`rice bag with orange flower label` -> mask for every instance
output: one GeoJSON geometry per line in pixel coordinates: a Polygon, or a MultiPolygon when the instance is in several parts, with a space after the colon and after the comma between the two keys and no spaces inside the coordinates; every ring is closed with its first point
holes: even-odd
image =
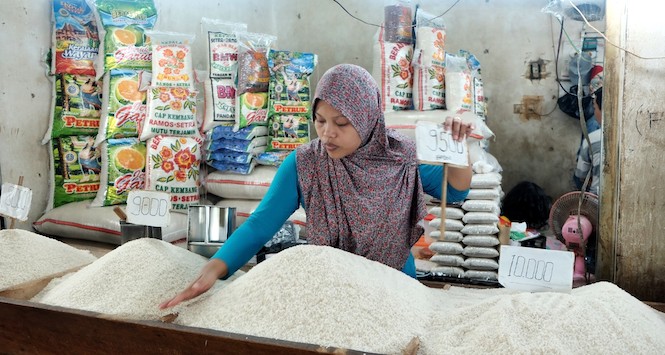
{"type": "Polygon", "coordinates": [[[448,110],[453,111],[462,110],[473,111],[473,92],[472,75],[465,56],[446,53],[446,63],[445,88],[446,106],[448,110]]]}
{"type": "Polygon", "coordinates": [[[103,102],[103,108],[100,123],[100,128],[97,137],[96,143],[99,144],[106,139],[114,138],[139,137],[139,129],[147,114],[147,107],[146,102],[147,92],[139,90],[139,72],[132,70],[111,70],[104,79],[108,84],[104,85],[103,102]]]}
{"type": "Polygon", "coordinates": [[[171,196],[171,211],[177,211],[186,212],[190,204],[198,204],[200,199],[199,194],[200,181],[199,176],[201,156],[201,137],[175,137],[160,135],[148,139],[147,144],[147,150],[148,164],[146,168],[146,189],[150,190],[168,192],[171,196]]]}
{"type": "Polygon", "coordinates": [[[102,170],[99,191],[90,206],[106,206],[126,203],[129,191],[144,189],[145,185],[146,155],[146,148],[145,143],[139,141],[138,138],[122,138],[120,139],[109,139],[101,144],[102,156],[102,170]]]}
{"type": "Polygon", "coordinates": [[[53,74],[59,74],[64,73],[69,74],[95,76],[95,61],[99,52],[100,40],[95,13],[94,5],[85,0],[54,0],[52,17],[53,27],[53,54],[51,60],[51,69],[53,74]]]}
{"type": "Polygon", "coordinates": [[[197,104],[196,99],[197,93],[186,88],[178,87],[151,87],[148,92],[148,114],[146,119],[141,126],[140,140],[145,140],[161,134],[173,136],[191,136],[197,134],[198,130],[196,120],[196,108],[197,104]]]}
{"type": "Polygon", "coordinates": [[[56,74],[54,87],[55,93],[55,101],[50,130],[44,138],[43,144],[52,138],[76,135],[96,135],[99,129],[102,104],[102,80],[97,81],[94,76],[84,75],[56,74]]]}
{"type": "Polygon", "coordinates": [[[100,53],[96,66],[96,72],[98,77],[108,70],[124,68],[131,69],[151,69],[152,52],[150,46],[150,38],[146,36],[145,31],[153,28],[157,18],[157,10],[153,0],[95,0],[97,11],[100,37],[103,33],[103,45],[100,45],[100,53]]]}
{"type": "Polygon", "coordinates": [[[413,44],[386,42],[383,37],[383,29],[379,29],[375,38],[372,75],[378,84],[381,94],[381,104],[383,112],[388,112],[398,110],[409,110],[412,106],[413,67],[411,65],[413,54],[413,44]]]}
{"type": "Polygon", "coordinates": [[[193,67],[191,45],[195,37],[193,35],[177,33],[153,31],[146,31],[147,35],[151,38],[152,46],[152,80],[151,85],[157,87],[183,87],[189,89],[194,89],[194,79],[195,75],[193,67]]]}
{"type": "Polygon", "coordinates": [[[227,79],[231,79],[235,77],[237,71],[238,51],[237,39],[235,32],[245,32],[247,29],[247,25],[243,23],[233,23],[204,17],[201,21],[201,26],[202,32],[207,41],[208,61],[208,72],[210,78],[227,79]]]}
{"type": "Polygon", "coordinates": [[[413,81],[413,97],[414,109],[419,111],[439,109],[445,108],[445,52],[444,48],[446,35],[444,24],[441,18],[436,18],[430,14],[418,9],[416,15],[416,40],[413,63],[414,72],[413,81]]]}
{"type": "Polygon", "coordinates": [[[94,136],[66,136],[52,139],[52,145],[54,176],[53,207],[57,207],[72,202],[94,199],[100,187],[100,182],[101,166],[102,162],[100,149],[94,147],[94,136]]]}

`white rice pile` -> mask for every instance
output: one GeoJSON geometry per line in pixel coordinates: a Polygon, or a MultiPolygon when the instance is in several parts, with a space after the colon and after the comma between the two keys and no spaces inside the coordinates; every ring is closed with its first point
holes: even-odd
{"type": "Polygon", "coordinates": [[[491,293],[468,289],[466,301],[455,303],[463,297],[463,292],[455,291],[450,298],[443,290],[434,311],[428,334],[421,339],[421,351],[426,354],[470,354],[487,353],[510,354],[520,353],[565,354],[599,354],[618,353],[641,354],[665,354],[665,323],[657,312],[613,284],[604,281],[572,290],[571,294],[555,293],[491,293]]]}
{"type": "Polygon", "coordinates": [[[413,337],[424,333],[429,314],[419,309],[430,309],[432,290],[399,271],[365,258],[330,247],[303,245],[287,249],[259,264],[239,279],[206,299],[184,307],[175,321],[180,324],[264,337],[335,347],[382,353],[399,353],[413,337]]]}
{"type": "MultiPolygon", "coordinates": [[[[208,259],[187,250],[153,238],[141,238],[122,245],[65,279],[53,281],[54,286],[49,285],[46,291],[36,296],[33,301],[59,306],[78,309],[119,316],[123,318],[136,319],[157,320],[161,317],[178,310],[159,310],[158,305],[163,301],[174,296],[190,284],[197,275],[208,259]]],[[[220,287],[243,274],[243,272],[225,282],[219,281],[215,287],[220,287]]]]}
{"type": "Polygon", "coordinates": [[[0,230],[0,290],[5,290],[24,283],[38,280],[70,270],[90,264],[97,259],[90,252],[77,249],[54,239],[20,229],[0,230]]]}

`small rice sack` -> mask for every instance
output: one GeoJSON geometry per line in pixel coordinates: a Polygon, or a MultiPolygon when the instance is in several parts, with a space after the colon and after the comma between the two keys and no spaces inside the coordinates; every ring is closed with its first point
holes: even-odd
{"type": "Polygon", "coordinates": [[[467,197],[468,200],[486,200],[499,201],[501,192],[500,188],[497,187],[493,188],[470,188],[467,197]]]}
{"type": "Polygon", "coordinates": [[[499,204],[492,200],[478,200],[468,199],[462,204],[462,209],[468,212],[490,212],[498,215],[500,213],[500,209],[499,204]]]}
{"type": "Polygon", "coordinates": [[[91,206],[96,207],[125,204],[130,190],[143,190],[145,186],[146,152],[146,148],[145,143],[141,142],[136,138],[123,138],[121,139],[110,139],[101,144],[102,164],[102,168],[100,176],[100,187],[94,200],[92,201],[91,206]]]}
{"type": "Polygon", "coordinates": [[[445,67],[445,52],[444,48],[446,35],[445,27],[441,18],[435,19],[434,16],[418,9],[416,16],[416,40],[413,64],[414,71],[413,82],[413,97],[414,109],[418,111],[431,110],[445,108],[445,89],[444,85],[445,67]]]}
{"type": "Polygon", "coordinates": [[[104,88],[102,98],[103,100],[99,131],[96,140],[96,145],[101,144],[105,139],[120,138],[139,137],[140,127],[143,123],[147,114],[147,104],[146,106],[147,93],[140,88],[140,72],[133,70],[118,70],[110,70],[104,77],[104,88]]]}
{"type": "Polygon", "coordinates": [[[441,238],[441,234],[440,230],[435,230],[430,233],[429,237],[435,240],[449,242],[461,242],[463,239],[463,235],[461,232],[455,231],[450,231],[446,230],[443,238],[441,238]]]}
{"type": "Polygon", "coordinates": [[[152,76],[151,87],[167,87],[171,88],[176,87],[190,90],[194,90],[194,79],[195,75],[193,65],[191,45],[195,38],[195,35],[170,32],[150,31],[146,31],[146,35],[151,39],[152,57],[152,76]]]}
{"type": "Polygon", "coordinates": [[[141,125],[140,136],[140,140],[146,140],[158,135],[181,136],[185,137],[197,135],[198,131],[196,118],[197,106],[197,92],[184,87],[167,87],[163,86],[157,87],[153,86],[148,90],[147,107],[147,116],[141,125]]]}
{"type": "Polygon", "coordinates": [[[276,173],[277,169],[272,166],[264,166],[260,165],[255,167],[253,172],[248,175],[242,175],[226,172],[215,171],[207,175],[206,180],[206,186],[208,193],[227,199],[237,199],[260,200],[264,197],[276,173]]]}
{"type": "Polygon", "coordinates": [[[236,87],[235,82],[231,79],[210,78],[204,81],[205,110],[202,128],[203,132],[208,132],[215,127],[226,124],[233,125],[235,121],[236,87]]]}
{"type": "Polygon", "coordinates": [[[470,189],[477,189],[475,188],[485,189],[492,188],[500,186],[502,178],[500,173],[492,172],[491,173],[479,174],[473,174],[471,180],[470,189]]]}
{"type": "MultiPolygon", "coordinates": [[[[66,74],[92,76],[94,81],[95,71],[94,65],[99,53],[100,38],[96,21],[93,22],[95,9],[88,0],[70,0],[66,1],[52,1],[52,43],[51,74],[66,74]]],[[[73,133],[68,135],[81,134],[73,133]]]]}
{"type": "Polygon", "coordinates": [[[383,28],[379,28],[375,37],[373,55],[373,66],[372,75],[380,88],[381,94],[381,104],[383,112],[388,112],[396,110],[406,110],[412,108],[412,85],[413,67],[410,65],[413,57],[413,44],[386,42],[384,39],[384,32],[383,28]]]}
{"type": "Polygon", "coordinates": [[[462,220],[464,223],[485,224],[490,224],[499,222],[499,217],[497,213],[487,212],[468,212],[463,216],[462,220]]]}
{"type": "Polygon", "coordinates": [[[429,249],[435,253],[444,254],[458,255],[463,253],[464,249],[463,245],[459,243],[451,242],[437,242],[430,243],[429,249]]]}
{"type": "Polygon", "coordinates": [[[497,272],[493,271],[470,270],[467,270],[464,275],[466,278],[474,280],[489,281],[494,281],[498,280],[498,276],[497,272]]]}
{"type": "Polygon", "coordinates": [[[431,273],[437,276],[444,276],[461,278],[464,277],[465,273],[464,269],[460,268],[461,267],[441,266],[437,266],[439,267],[434,267],[431,269],[431,273]]]}
{"type": "Polygon", "coordinates": [[[238,50],[237,38],[235,32],[247,31],[247,24],[228,22],[203,17],[201,20],[201,29],[206,41],[208,54],[207,59],[209,77],[221,79],[233,79],[237,72],[238,50]]]}
{"type": "MultiPolygon", "coordinates": [[[[463,229],[464,225],[462,222],[463,221],[451,219],[446,218],[445,223],[445,227],[446,231],[458,231],[462,229],[463,229]]],[[[440,228],[441,220],[440,218],[434,218],[429,222],[429,226],[434,229],[438,229],[440,228]]]]}
{"type": "Polygon", "coordinates": [[[147,143],[147,154],[148,164],[146,168],[146,189],[171,193],[171,211],[181,211],[186,213],[190,204],[198,204],[200,199],[199,192],[200,181],[199,176],[201,157],[201,140],[194,137],[175,137],[159,135],[150,139],[147,143]]]}
{"type": "MultiPolygon", "coordinates": [[[[462,209],[454,207],[446,207],[445,212],[446,210],[446,219],[458,220],[462,219],[464,215],[464,211],[462,209]]],[[[437,217],[441,217],[441,207],[433,207],[429,209],[429,213],[437,217]]]]}
{"type": "Polygon", "coordinates": [[[58,207],[68,203],[78,201],[91,200],[95,198],[99,189],[102,171],[102,164],[101,149],[94,147],[95,136],[68,136],[52,139],[52,151],[54,172],[53,189],[53,207],[58,207]]]}
{"type": "Polygon", "coordinates": [[[461,240],[466,246],[487,247],[493,247],[500,244],[499,238],[495,235],[467,235],[461,240]]]}
{"type": "Polygon", "coordinates": [[[77,135],[98,135],[102,110],[102,95],[103,81],[95,79],[94,75],[55,74],[53,111],[51,113],[51,121],[47,132],[42,141],[43,145],[53,138],[77,135]]]}
{"type": "Polygon", "coordinates": [[[473,111],[473,106],[472,79],[470,70],[467,64],[466,58],[464,56],[447,53],[445,55],[445,90],[446,108],[453,111],[462,110],[473,111]]]}
{"type": "MultiPolygon", "coordinates": [[[[81,201],[67,204],[50,210],[33,223],[33,228],[41,234],[66,238],[94,241],[116,245],[121,245],[121,229],[118,217],[113,210],[116,206],[98,207],[92,207],[90,201],[81,201]]],[[[187,215],[180,213],[170,212],[168,227],[162,228],[162,240],[171,243],[177,243],[187,240],[187,215]]]]}
{"type": "Polygon", "coordinates": [[[438,264],[442,266],[451,266],[456,267],[464,265],[464,257],[459,255],[441,254],[434,254],[429,260],[438,264]]]}
{"type": "Polygon", "coordinates": [[[462,266],[467,269],[474,270],[498,270],[499,266],[497,261],[493,259],[487,258],[469,257],[464,260],[462,266]]]}
{"type": "Polygon", "coordinates": [[[477,247],[467,246],[463,248],[462,254],[468,257],[492,258],[499,257],[499,251],[492,247],[477,247]]]}
{"type": "Polygon", "coordinates": [[[499,232],[498,226],[495,224],[466,224],[461,230],[462,233],[466,235],[490,235],[495,234],[499,232]]]}

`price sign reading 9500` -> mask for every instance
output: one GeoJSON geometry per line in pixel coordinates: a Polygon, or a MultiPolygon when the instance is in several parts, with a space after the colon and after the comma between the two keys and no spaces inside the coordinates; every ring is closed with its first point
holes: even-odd
{"type": "Polygon", "coordinates": [[[567,251],[562,251],[503,245],[500,250],[499,269],[499,281],[504,287],[528,292],[543,291],[569,292],[572,288],[574,253],[567,251]]]}
{"type": "Polygon", "coordinates": [[[171,204],[169,194],[164,192],[137,190],[133,190],[129,192],[127,200],[126,215],[127,213],[127,222],[135,224],[157,227],[166,227],[169,222],[170,214],[169,212],[171,204]]]}
{"type": "Polygon", "coordinates": [[[437,163],[441,164],[446,163],[461,166],[468,166],[468,161],[467,146],[466,139],[460,142],[453,139],[450,131],[445,131],[442,123],[437,123],[425,121],[418,121],[416,124],[415,134],[416,138],[418,160],[428,163],[437,163]]]}

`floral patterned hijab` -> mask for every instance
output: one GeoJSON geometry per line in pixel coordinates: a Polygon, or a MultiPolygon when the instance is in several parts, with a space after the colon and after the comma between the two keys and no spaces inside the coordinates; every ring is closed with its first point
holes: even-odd
{"type": "Polygon", "coordinates": [[[418,169],[415,142],[397,132],[386,128],[380,102],[381,98],[376,82],[366,70],[356,65],[342,64],[329,69],[322,77],[316,89],[315,101],[324,100],[348,118],[361,137],[361,146],[353,153],[341,159],[331,159],[318,138],[298,148],[296,155],[299,182],[307,210],[308,232],[308,243],[333,246],[382,263],[397,269],[402,269],[410,253],[410,249],[423,233],[423,229],[418,223],[427,214],[418,169]]]}

